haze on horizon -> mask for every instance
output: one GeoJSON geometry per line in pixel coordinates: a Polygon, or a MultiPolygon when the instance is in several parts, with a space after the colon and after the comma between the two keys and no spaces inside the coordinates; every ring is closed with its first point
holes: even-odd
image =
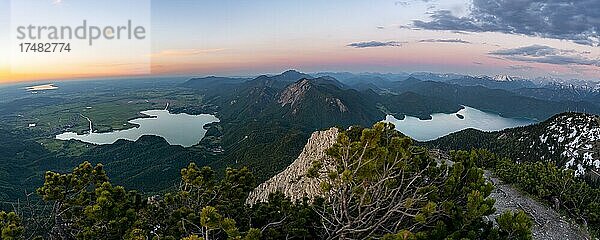
{"type": "MultiPolygon", "coordinates": [[[[389,0],[367,1],[351,0],[319,1],[315,0],[297,1],[192,1],[151,1],[152,38],[151,69],[152,75],[252,75],[269,72],[273,73],[288,69],[296,69],[306,72],[333,71],[366,72],[413,72],[422,71],[479,75],[504,74],[527,77],[552,77],[600,80],[600,55],[599,42],[600,4],[597,0],[561,1],[522,0],[518,1],[483,0],[389,0]]],[[[96,73],[81,72],[76,64],[67,66],[60,61],[44,63],[43,67],[65,69],[61,72],[47,75],[33,74],[12,74],[8,54],[0,54],[0,83],[49,79],[121,76],[130,75],[130,68],[107,65],[96,73]]],[[[10,0],[0,0],[0,53],[9,52],[12,47],[9,35],[10,0]]],[[[39,0],[53,7],[62,14],[70,14],[65,9],[85,11],[87,6],[75,4],[75,0],[39,0]]],[[[96,56],[87,56],[86,62],[93,61],[96,56]]]]}

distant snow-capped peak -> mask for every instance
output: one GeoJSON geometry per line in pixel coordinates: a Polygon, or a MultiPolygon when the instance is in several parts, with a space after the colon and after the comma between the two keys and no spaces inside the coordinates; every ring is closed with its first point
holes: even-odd
{"type": "Polygon", "coordinates": [[[514,81],[514,77],[513,77],[506,75],[495,75],[492,79],[496,81],[514,81]]]}

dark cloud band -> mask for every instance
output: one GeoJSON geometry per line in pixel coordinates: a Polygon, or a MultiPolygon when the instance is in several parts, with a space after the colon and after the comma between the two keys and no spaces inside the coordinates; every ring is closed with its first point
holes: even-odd
{"type": "Polygon", "coordinates": [[[600,59],[592,59],[582,56],[582,54],[572,50],[566,50],[540,45],[532,45],[529,46],[517,48],[496,50],[488,53],[491,56],[514,61],[534,63],[541,63],[561,65],[578,65],[595,66],[600,67],[600,59]]]}
{"type": "Polygon", "coordinates": [[[567,40],[582,44],[593,46],[600,45],[599,27],[600,23],[600,0],[521,0],[517,1],[497,0],[473,0],[471,12],[468,16],[458,17],[446,10],[439,10],[431,14],[432,21],[425,21],[417,20],[413,21],[413,27],[431,30],[452,30],[474,32],[498,32],[567,40]]]}
{"type": "Polygon", "coordinates": [[[360,42],[352,43],[347,45],[348,47],[361,48],[384,47],[401,47],[403,42],[393,41],[384,42],[374,41],[369,41],[367,42],[360,42]]]}
{"type": "Polygon", "coordinates": [[[460,39],[423,39],[425,40],[420,40],[417,42],[424,43],[458,43],[467,44],[471,44],[471,42],[460,39]]]}

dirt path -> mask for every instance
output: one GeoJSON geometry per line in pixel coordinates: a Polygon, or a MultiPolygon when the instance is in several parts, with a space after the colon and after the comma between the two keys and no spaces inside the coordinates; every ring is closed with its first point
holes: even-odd
{"type": "Polygon", "coordinates": [[[537,202],[529,197],[525,196],[514,188],[496,178],[487,170],[484,176],[494,184],[495,189],[490,196],[497,200],[494,206],[497,210],[493,217],[495,218],[501,213],[507,210],[522,210],[534,218],[534,225],[532,230],[534,239],[545,240],[562,240],[591,239],[589,235],[583,231],[575,224],[573,224],[552,209],[537,202]]]}

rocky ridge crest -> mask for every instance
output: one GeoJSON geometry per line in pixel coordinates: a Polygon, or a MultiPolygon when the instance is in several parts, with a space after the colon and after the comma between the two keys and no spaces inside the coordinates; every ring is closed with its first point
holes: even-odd
{"type": "MultiPolygon", "coordinates": [[[[327,179],[324,172],[319,174],[323,175],[315,178],[311,178],[306,175],[314,160],[328,158],[325,151],[332,146],[336,142],[339,132],[337,128],[331,128],[327,130],[314,132],[309,139],[303,150],[295,161],[283,171],[255,188],[249,195],[246,201],[247,204],[252,204],[267,201],[269,194],[278,191],[282,192],[285,196],[290,197],[293,201],[307,197],[312,199],[322,194],[320,186],[322,179],[327,179]]],[[[330,161],[324,161],[325,164],[330,161]]]]}

